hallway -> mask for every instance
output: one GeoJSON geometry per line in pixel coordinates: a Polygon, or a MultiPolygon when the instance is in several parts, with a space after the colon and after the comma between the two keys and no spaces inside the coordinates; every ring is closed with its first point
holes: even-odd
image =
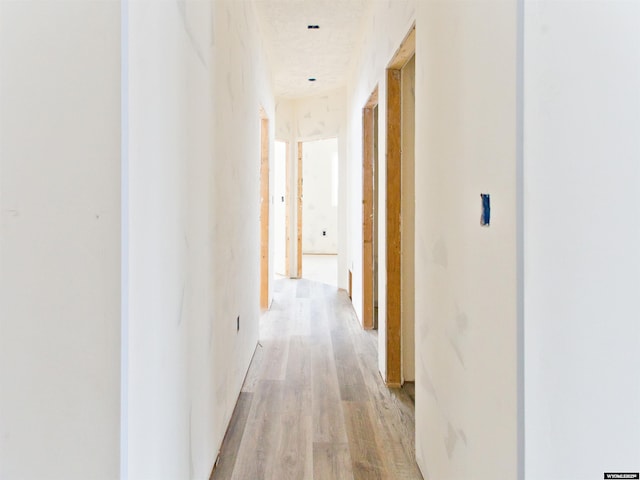
{"type": "Polygon", "coordinates": [[[374,0],[120,0],[76,1],[0,0],[0,480],[206,480],[218,463],[215,479],[361,479],[500,480],[594,480],[609,472],[640,472],[640,128],[640,0],[542,1],[374,0]],[[322,196],[332,221],[307,187],[321,184],[305,174],[305,144],[334,139],[338,145],[325,156],[322,196]],[[337,253],[328,284],[298,257],[310,253],[337,253]],[[383,387],[403,379],[415,380],[415,394],[383,387]],[[304,247],[304,231],[332,245],[315,250],[304,247]],[[378,298],[378,331],[363,331],[371,322],[378,298]],[[304,279],[271,281],[276,273],[304,279]]]}
{"type": "Polygon", "coordinates": [[[213,480],[295,479],[422,479],[414,459],[414,405],[412,389],[390,390],[384,386],[377,369],[377,338],[375,333],[361,330],[346,293],[331,286],[306,280],[283,280],[276,281],[273,307],[262,318],[260,340],[221,449],[220,458],[212,476],[213,480]]]}

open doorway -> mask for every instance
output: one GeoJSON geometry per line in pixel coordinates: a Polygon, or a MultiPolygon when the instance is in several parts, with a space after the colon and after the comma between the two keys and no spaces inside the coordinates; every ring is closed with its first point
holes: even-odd
{"type": "Polygon", "coordinates": [[[274,278],[284,278],[289,276],[289,261],[288,228],[289,221],[288,210],[288,167],[288,143],[283,141],[276,140],[274,152],[274,199],[273,206],[274,220],[273,224],[274,232],[273,238],[274,244],[274,278]]]}
{"type": "Polygon", "coordinates": [[[414,173],[415,119],[415,26],[408,35],[389,65],[387,72],[387,108],[386,129],[387,135],[386,150],[386,190],[387,194],[386,213],[387,246],[386,347],[386,383],[390,386],[400,386],[406,381],[414,381],[415,346],[414,319],[415,289],[414,285],[415,251],[415,177],[414,173]]]}
{"type": "Polygon", "coordinates": [[[269,202],[270,198],[269,179],[269,121],[264,110],[261,109],[260,116],[261,154],[260,163],[260,308],[266,311],[269,307],[269,202]]]}
{"type": "Polygon", "coordinates": [[[337,137],[320,140],[303,142],[300,144],[299,183],[301,190],[299,197],[299,242],[302,265],[302,278],[318,281],[327,284],[337,286],[338,220],[338,179],[339,166],[337,137]]]}
{"type": "Polygon", "coordinates": [[[377,261],[378,257],[377,238],[378,214],[378,88],[376,87],[367,102],[363,110],[363,262],[362,274],[363,296],[363,328],[368,329],[377,329],[377,298],[378,270],[377,261]]]}

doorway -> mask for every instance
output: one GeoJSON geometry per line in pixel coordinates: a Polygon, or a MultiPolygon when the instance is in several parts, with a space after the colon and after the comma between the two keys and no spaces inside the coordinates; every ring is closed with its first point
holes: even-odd
{"type": "Polygon", "coordinates": [[[299,197],[299,242],[302,266],[302,278],[337,286],[338,221],[338,171],[339,167],[338,150],[338,139],[334,138],[301,142],[301,151],[299,169],[299,183],[301,190],[299,197]]]}
{"type": "Polygon", "coordinates": [[[288,207],[289,203],[288,174],[288,143],[283,141],[276,140],[274,150],[274,202],[273,206],[274,214],[274,278],[281,278],[289,276],[289,261],[288,228],[289,222],[288,207]]]}
{"type": "Polygon", "coordinates": [[[386,209],[387,246],[386,253],[387,264],[386,331],[386,385],[399,387],[406,381],[414,381],[414,353],[415,349],[414,316],[415,290],[414,283],[415,247],[415,214],[414,210],[415,196],[414,156],[415,134],[415,26],[403,42],[387,69],[386,166],[386,190],[387,194],[386,209]]]}
{"type": "Polygon", "coordinates": [[[261,109],[260,116],[261,155],[260,164],[260,308],[266,311],[269,307],[269,202],[270,198],[269,179],[269,121],[264,110],[261,109]]]}
{"type": "Polygon", "coordinates": [[[377,329],[377,296],[378,272],[377,261],[378,257],[377,240],[378,210],[378,88],[376,87],[367,102],[363,110],[363,262],[362,274],[363,296],[363,329],[377,329]]]}

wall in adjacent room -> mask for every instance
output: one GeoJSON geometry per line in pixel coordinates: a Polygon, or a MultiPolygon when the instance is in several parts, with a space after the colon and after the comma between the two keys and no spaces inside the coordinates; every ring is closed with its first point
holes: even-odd
{"type": "Polygon", "coordinates": [[[304,254],[338,254],[338,218],[337,187],[334,183],[334,167],[337,181],[338,142],[337,138],[303,142],[303,203],[302,246],[304,254]]]}

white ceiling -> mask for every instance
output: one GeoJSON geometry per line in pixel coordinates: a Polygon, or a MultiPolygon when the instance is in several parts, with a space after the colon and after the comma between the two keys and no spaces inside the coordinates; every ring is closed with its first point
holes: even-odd
{"type": "Polygon", "coordinates": [[[276,97],[299,98],[313,95],[344,86],[353,54],[359,43],[364,21],[372,0],[254,0],[263,36],[274,76],[274,86],[276,97]],[[308,30],[308,25],[319,25],[319,29],[308,30]],[[308,82],[309,77],[317,78],[316,82],[308,82]]]}

